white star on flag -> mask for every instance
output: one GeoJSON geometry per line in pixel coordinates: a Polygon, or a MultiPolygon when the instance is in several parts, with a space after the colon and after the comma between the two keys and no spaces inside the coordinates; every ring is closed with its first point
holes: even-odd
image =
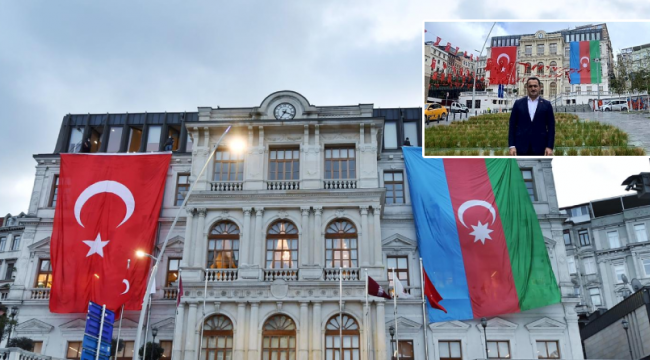
{"type": "Polygon", "coordinates": [[[86,256],[87,257],[92,256],[90,255],[96,254],[100,255],[102,257],[104,256],[103,251],[103,247],[104,247],[108,244],[110,240],[105,241],[101,241],[101,238],[99,232],[95,240],[87,240],[83,241],[84,243],[90,247],[89,251],[86,256]]]}
{"type": "Polygon", "coordinates": [[[481,241],[483,245],[484,244],[486,239],[490,239],[491,241],[490,233],[494,231],[488,228],[488,224],[482,224],[480,220],[477,225],[478,226],[471,225],[474,230],[474,231],[469,234],[475,236],[475,238],[474,242],[481,241]]]}

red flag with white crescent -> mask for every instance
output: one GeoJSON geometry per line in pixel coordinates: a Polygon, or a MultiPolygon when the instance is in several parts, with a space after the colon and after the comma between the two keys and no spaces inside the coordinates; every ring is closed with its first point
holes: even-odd
{"type": "Polygon", "coordinates": [[[441,41],[441,38],[440,37],[436,37],[436,43],[435,41],[434,46],[438,46],[441,41]]]}
{"type": "Polygon", "coordinates": [[[51,259],[53,275],[50,303],[50,311],[56,313],[79,313],[86,312],[89,300],[104,305],[111,310],[117,310],[124,304],[126,310],[140,310],[147,282],[150,265],[150,258],[136,258],[137,249],[152,254],[158,221],[171,154],[158,154],[127,154],[117,155],[95,154],[61,154],[58,196],[54,219],[51,244],[51,259]]]}
{"type": "Polygon", "coordinates": [[[514,69],[517,69],[514,65],[517,61],[517,46],[509,46],[507,47],[494,47],[491,51],[491,60],[492,68],[490,69],[490,75],[489,80],[491,84],[501,84],[499,85],[515,84],[514,79],[514,69]]]}

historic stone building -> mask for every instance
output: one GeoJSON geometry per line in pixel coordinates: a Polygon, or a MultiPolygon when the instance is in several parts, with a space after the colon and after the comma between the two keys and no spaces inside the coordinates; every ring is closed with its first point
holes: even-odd
{"type": "MultiPolygon", "coordinates": [[[[191,113],[166,113],[65,115],[54,153],[36,155],[36,176],[20,251],[15,254],[17,271],[4,305],[19,307],[15,334],[40,341],[41,353],[56,358],[78,358],[86,314],[52,314],[48,310],[50,280],[49,247],[56,196],[60,153],[79,151],[81,139],[92,138],[91,152],[161,151],[168,135],[176,139],[160,215],[157,248],[168,235],[172,238],[164,254],[156,254],[161,262],[149,325],[158,329],[156,339],[173,359],[332,360],[339,347],[339,328],[343,326],[345,359],[389,359],[392,347],[390,327],[395,323],[391,301],[372,297],[366,307],[364,283],[366,272],[387,289],[393,267],[414,298],[398,301],[397,324],[401,358],[424,359],[424,330],[429,332],[430,359],[471,359],[484,358],[487,345],[491,357],[530,358],[544,356],[581,360],[582,354],[575,307],[579,300],[574,294],[562,239],[564,217],[558,208],[550,159],[528,159],[518,161],[541,225],[551,262],[563,296],[562,303],[517,314],[508,314],[489,319],[485,335],[479,320],[423,324],[418,249],[401,147],[408,136],[412,145],[421,145],[422,109],[378,109],[369,104],[346,106],[315,106],[297,92],[281,91],[271,94],[257,106],[246,108],[202,107],[191,113]],[[197,188],[190,196],[176,229],[169,230],[192,181],[197,181],[197,188]],[[203,177],[196,178],[220,136],[232,125],[203,177]],[[227,146],[236,137],[248,144],[243,154],[233,153],[227,146]],[[183,279],[184,292],[179,309],[175,308],[179,271],[183,279]],[[339,276],[343,278],[343,324],[339,324],[339,276]]],[[[126,312],[120,333],[127,345],[117,358],[132,357],[138,312],[126,312]]]]}

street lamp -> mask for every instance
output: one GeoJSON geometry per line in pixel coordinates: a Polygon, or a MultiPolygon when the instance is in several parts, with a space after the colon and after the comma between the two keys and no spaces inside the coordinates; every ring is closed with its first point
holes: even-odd
{"type": "Polygon", "coordinates": [[[480,320],[482,326],[484,331],[485,348],[486,360],[489,356],[488,355],[488,347],[486,333],[487,322],[487,318],[486,317],[482,317],[480,320]]]}
{"type": "Polygon", "coordinates": [[[158,328],[157,327],[153,327],[152,330],[153,342],[152,340],[151,358],[153,360],[153,354],[155,350],[155,337],[156,337],[158,332],[158,328]]]}
{"type": "MultiPolygon", "coordinates": [[[[475,97],[476,87],[477,67],[475,63],[474,72],[473,90],[472,97],[472,108],[475,109],[475,114],[476,116],[475,97]]],[[[486,38],[482,48],[479,54],[479,57],[478,62],[480,62],[480,58],[491,33],[492,30],[496,23],[497,22],[494,22],[486,38]]]]}
{"type": "Polygon", "coordinates": [[[626,333],[627,340],[630,354],[630,359],[634,359],[631,346],[630,340],[628,332],[629,325],[628,321],[624,319],[621,323],[626,333]]]}
{"type": "Polygon", "coordinates": [[[14,306],[13,306],[10,313],[11,321],[9,328],[7,340],[7,344],[8,344],[11,337],[11,334],[13,326],[13,321],[18,312],[18,307],[14,306]]]}
{"type": "Polygon", "coordinates": [[[392,354],[391,355],[391,359],[394,359],[395,357],[394,340],[395,330],[394,326],[391,325],[389,328],[389,333],[391,337],[391,350],[392,354]]]}

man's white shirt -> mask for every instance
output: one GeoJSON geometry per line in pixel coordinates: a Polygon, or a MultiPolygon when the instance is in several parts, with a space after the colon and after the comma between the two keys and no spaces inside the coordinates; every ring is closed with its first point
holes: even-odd
{"type": "Polygon", "coordinates": [[[531,120],[532,122],[534,119],[534,115],[536,111],[537,107],[539,103],[539,97],[538,97],[534,100],[533,100],[529,97],[527,97],[528,105],[528,109],[531,120]]]}

